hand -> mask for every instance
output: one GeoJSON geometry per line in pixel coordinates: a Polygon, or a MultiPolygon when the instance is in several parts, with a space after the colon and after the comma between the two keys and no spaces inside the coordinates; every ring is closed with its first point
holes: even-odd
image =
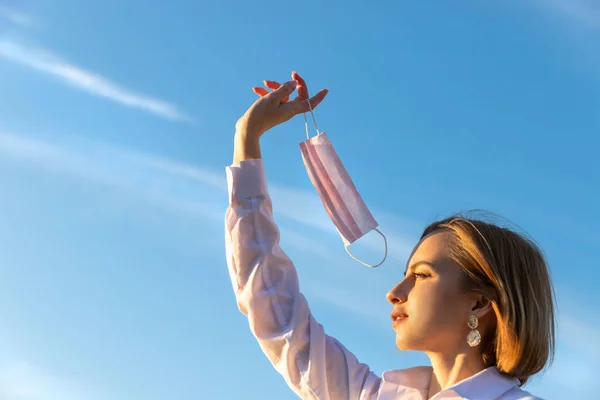
{"type": "Polygon", "coordinates": [[[297,114],[308,112],[310,108],[314,109],[324,99],[329,90],[322,90],[309,99],[308,94],[308,89],[304,80],[294,71],[292,74],[292,80],[282,85],[273,81],[265,81],[265,86],[274,91],[270,92],[263,88],[255,87],[253,89],[260,97],[246,112],[238,121],[236,125],[236,133],[249,140],[254,141],[258,140],[264,133],[275,126],[287,121],[297,114]],[[293,101],[289,101],[290,96],[297,87],[298,95],[293,101]],[[310,107],[308,103],[310,100],[310,107]]]}

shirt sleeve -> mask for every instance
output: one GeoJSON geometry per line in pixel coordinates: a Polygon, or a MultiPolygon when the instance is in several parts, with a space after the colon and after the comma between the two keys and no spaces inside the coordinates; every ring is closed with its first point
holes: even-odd
{"type": "Polygon", "coordinates": [[[226,169],[228,182],[229,202],[225,220],[227,263],[239,310],[248,318],[250,329],[265,354],[293,391],[303,399],[336,400],[364,400],[374,398],[382,381],[366,365],[362,363],[337,340],[325,334],[323,327],[313,317],[305,298],[300,291],[297,273],[295,266],[279,245],[279,230],[273,218],[271,200],[268,192],[262,159],[243,161],[226,169]]]}

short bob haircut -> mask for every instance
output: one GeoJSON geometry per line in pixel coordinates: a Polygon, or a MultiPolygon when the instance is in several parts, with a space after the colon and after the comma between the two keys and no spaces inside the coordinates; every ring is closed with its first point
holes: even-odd
{"type": "Polygon", "coordinates": [[[511,377],[518,378],[521,386],[532,376],[546,367],[553,360],[555,341],[555,327],[554,294],[548,266],[543,253],[533,240],[510,229],[477,219],[471,219],[459,214],[430,224],[424,231],[421,239],[436,231],[445,231],[450,233],[449,257],[460,265],[464,272],[464,291],[479,292],[489,300],[495,317],[495,326],[483,333],[481,356],[485,367],[496,366],[499,371],[511,377]]]}

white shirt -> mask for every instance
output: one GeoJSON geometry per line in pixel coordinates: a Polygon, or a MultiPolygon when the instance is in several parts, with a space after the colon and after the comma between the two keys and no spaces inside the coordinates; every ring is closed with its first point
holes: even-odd
{"type": "MultiPolygon", "coordinates": [[[[225,220],[227,262],[239,310],[248,317],[250,328],[264,353],[292,390],[303,399],[336,400],[427,400],[427,390],[432,374],[432,367],[419,367],[384,372],[380,378],[361,362],[336,339],[325,334],[323,328],[312,315],[306,300],[299,289],[298,277],[294,265],[279,245],[279,229],[275,223],[262,160],[254,159],[226,168],[229,193],[229,204],[225,220]]],[[[490,367],[434,395],[431,400],[467,399],[472,400],[542,400],[519,388],[518,380],[501,374],[495,367],[490,367]]]]}

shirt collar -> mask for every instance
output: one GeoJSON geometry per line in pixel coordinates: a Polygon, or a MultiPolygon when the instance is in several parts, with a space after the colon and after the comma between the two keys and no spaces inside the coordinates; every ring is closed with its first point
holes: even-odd
{"type": "MultiPolygon", "coordinates": [[[[495,398],[499,397],[503,394],[519,384],[518,379],[508,377],[499,372],[496,367],[489,367],[474,375],[459,382],[439,392],[434,398],[445,398],[444,394],[455,394],[464,399],[495,398]]],[[[382,376],[384,382],[388,382],[407,389],[415,389],[422,393],[427,391],[430,383],[431,377],[433,371],[431,367],[416,367],[407,369],[388,371],[384,372],[382,376]]]]}
{"type": "Polygon", "coordinates": [[[462,397],[475,399],[480,398],[496,398],[519,384],[519,380],[515,378],[510,378],[499,372],[496,367],[489,367],[464,380],[457,383],[449,388],[462,397]]]}

